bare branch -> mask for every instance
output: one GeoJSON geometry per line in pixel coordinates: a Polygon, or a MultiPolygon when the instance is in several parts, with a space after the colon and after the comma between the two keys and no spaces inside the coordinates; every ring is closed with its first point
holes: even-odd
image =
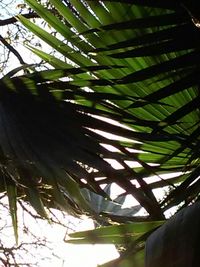
{"type": "MultiPolygon", "coordinates": [[[[10,18],[2,20],[0,20],[0,26],[3,26],[11,24],[18,22],[18,19],[17,21],[16,17],[10,17],[10,18]]],[[[33,12],[29,13],[23,14],[20,15],[23,15],[25,18],[29,19],[36,18],[40,18],[40,17],[37,13],[33,12]]]]}
{"type": "Polygon", "coordinates": [[[5,38],[3,38],[0,34],[0,41],[6,46],[8,50],[14,54],[22,65],[25,64],[26,64],[21,56],[16,49],[7,42],[5,38]]]}

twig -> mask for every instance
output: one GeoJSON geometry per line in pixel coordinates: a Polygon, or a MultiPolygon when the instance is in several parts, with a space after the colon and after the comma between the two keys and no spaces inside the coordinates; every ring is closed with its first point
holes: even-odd
{"type": "MultiPolygon", "coordinates": [[[[0,26],[3,26],[11,24],[18,22],[18,19],[17,21],[16,17],[10,17],[10,18],[2,20],[0,20],[0,26]]],[[[19,14],[22,15],[24,17],[28,19],[35,18],[40,18],[40,17],[37,13],[33,12],[31,13],[23,14],[19,14]]]]}
{"type": "Polygon", "coordinates": [[[5,38],[3,38],[0,34],[0,40],[5,46],[8,50],[14,54],[22,65],[25,64],[26,64],[21,56],[16,49],[7,42],[5,38]]]}

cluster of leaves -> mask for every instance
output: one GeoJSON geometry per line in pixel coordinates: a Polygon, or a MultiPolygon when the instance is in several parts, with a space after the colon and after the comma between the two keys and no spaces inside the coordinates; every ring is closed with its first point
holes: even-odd
{"type": "Polygon", "coordinates": [[[44,207],[60,207],[78,213],[85,211],[95,217],[95,212],[80,188],[84,188],[104,197],[109,197],[100,185],[116,183],[125,191],[124,195],[132,195],[148,213],[147,217],[140,216],[136,223],[130,224],[128,217],[125,225],[99,229],[91,234],[75,234],[71,237],[85,237],[87,243],[89,237],[122,243],[122,236],[127,235],[131,245],[121,258],[108,266],[128,266],[133,259],[142,267],[144,242],[154,228],[161,224],[165,219],[164,212],[179,204],[183,207],[198,199],[199,195],[199,154],[200,132],[199,109],[199,14],[199,4],[194,1],[155,1],[151,0],[135,1],[127,0],[103,1],[49,1],[63,19],[55,15],[37,1],[27,0],[27,4],[59,34],[55,36],[23,16],[18,16],[18,20],[28,29],[60,54],[64,59],[52,55],[38,48],[28,45],[29,49],[55,69],[12,78],[6,76],[1,81],[1,133],[2,163],[3,188],[7,190],[13,222],[16,227],[16,204],[17,196],[24,196],[43,217],[48,217],[44,207]],[[160,202],[155,196],[153,190],[171,185],[170,193],[160,202]],[[106,160],[116,161],[121,167],[118,171],[106,160]]]}

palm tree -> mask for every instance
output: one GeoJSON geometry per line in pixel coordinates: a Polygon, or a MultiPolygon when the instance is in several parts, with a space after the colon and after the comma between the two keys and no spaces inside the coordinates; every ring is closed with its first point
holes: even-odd
{"type": "MultiPolygon", "coordinates": [[[[108,197],[100,185],[114,182],[124,189],[124,195],[132,195],[146,211],[147,216],[117,216],[105,212],[101,215],[109,217],[113,221],[127,224],[96,229],[94,233],[105,242],[128,243],[128,249],[120,259],[105,266],[132,266],[133,259],[139,266],[143,266],[143,254],[144,242],[154,230],[166,220],[165,214],[170,208],[178,206],[177,211],[197,201],[199,196],[199,134],[200,130],[199,111],[199,27],[200,23],[199,4],[194,1],[115,0],[111,1],[61,1],[49,0],[63,19],[50,13],[37,1],[29,0],[25,1],[60,35],[56,37],[22,16],[17,17],[19,21],[60,54],[52,57],[48,53],[33,47],[28,48],[56,69],[36,72],[19,77],[10,78],[6,77],[1,80],[2,88],[2,146],[2,187],[6,187],[10,202],[14,225],[16,225],[16,200],[18,195],[25,197],[42,216],[47,217],[44,206],[49,207],[67,208],[72,212],[80,213],[84,211],[94,217],[98,216],[87,201],[81,188],[85,188],[97,194],[108,197]],[[166,197],[160,201],[155,195],[154,189],[171,188],[166,197]],[[121,169],[117,170],[105,159],[111,159],[120,164],[121,169]],[[130,166],[129,162],[134,162],[134,167],[130,166]]],[[[80,233],[71,236],[79,238],[78,242],[88,242],[90,235],[80,233]]]]}

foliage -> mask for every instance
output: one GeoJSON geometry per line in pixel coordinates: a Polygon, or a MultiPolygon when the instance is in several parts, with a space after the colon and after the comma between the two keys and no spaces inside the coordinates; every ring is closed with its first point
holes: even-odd
{"type": "Polygon", "coordinates": [[[122,217],[126,217],[135,215],[141,209],[140,205],[133,206],[128,208],[124,208],[123,205],[126,199],[126,195],[122,194],[113,199],[111,199],[111,188],[112,184],[107,184],[103,189],[104,191],[110,199],[110,200],[89,190],[85,189],[82,189],[82,193],[83,193],[86,199],[90,204],[95,212],[98,214],[105,214],[105,213],[122,217]]]}
{"type": "MultiPolygon", "coordinates": [[[[149,221],[153,223],[164,220],[166,211],[175,206],[183,207],[198,199],[199,193],[199,145],[200,141],[199,102],[199,12],[199,4],[194,1],[155,1],[151,0],[135,1],[90,1],[49,1],[62,17],[55,16],[37,1],[27,0],[27,4],[58,34],[54,36],[44,29],[22,16],[18,16],[18,20],[27,28],[57,52],[53,57],[41,49],[28,45],[29,49],[56,69],[40,72],[32,72],[21,77],[4,77],[1,81],[3,89],[1,95],[2,111],[2,159],[7,191],[13,216],[13,224],[16,229],[15,214],[15,200],[21,193],[43,217],[47,217],[45,207],[54,206],[61,207],[77,213],[85,211],[95,217],[95,213],[79,188],[85,188],[104,197],[108,197],[102,189],[101,184],[116,183],[125,191],[124,195],[132,195],[147,212],[147,217],[141,216],[134,219],[145,225],[149,221]],[[169,194],[161,201],[156,198],[154,189],[172,186],[169,194]],[[107,160],[113,160],[122,167],[117,170],[107,160]],[[27,175],[30,179],[27,184],[27,175]]],[[[142,256],[144,246],[132,241],[130,247],[119,260],[105,266],[132,266],[133,257],[142,256]]],[[[142,242],[152,233],[146,230],[142,242]]],[[[139,266],[144,263],[137,261],[139,266]]]]}

